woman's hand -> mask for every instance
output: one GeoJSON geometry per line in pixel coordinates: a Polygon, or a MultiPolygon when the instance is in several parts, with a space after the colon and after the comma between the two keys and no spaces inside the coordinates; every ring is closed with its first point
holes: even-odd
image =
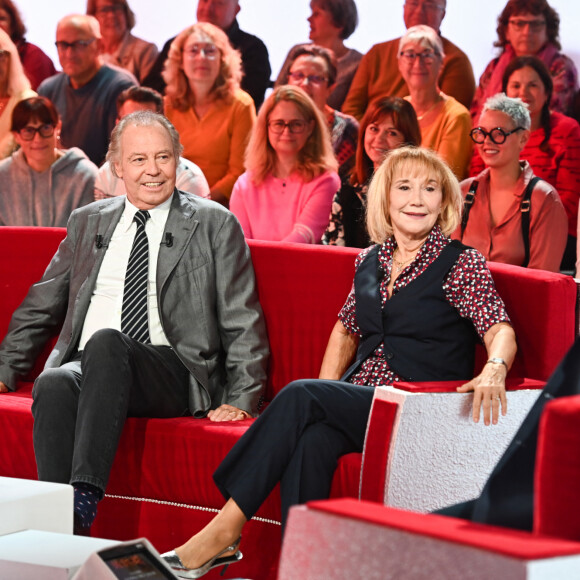
{"type": "Polygon", "coordinates": [[[477,423],[480,417],[482,408],[485,425],[498,424],[500,407],[502,415],[507,414],[507,401],[505,387],[505,381],[507,373],[513,362],[517,348],[513,328],[505,322],[492,325],[484,335],[484,340],[488,355],[488,359],[500,359],[505,362],[488,362],[484,367],[481,373],[471,381],[456,390],[461,393],[474,391],[473,410],[473,420],[477,423]]]}
{"type": "Polygon", "coordinates": [[[490,415],[492,424],[497,424],[499,417],[499,411],[501,406],[501,414],[506,416],[507,410],[507,401],[505,387],[505,379],[507,374],[507,370],[502,363],[487,363],[481,373],[471,381],[456,390],[463,393],[471,391],[474,391],[473,410],[473,419],[475,423],[479,422],[482,407],[483,408],[484,424],[490,425],[490,415]]]}
{"type": "Polygon", "coordinates": [[[10,392],[10,391],[6,385],[2,382],[0,380],[0,393],[5,393],[10,392]]]}
{"type": "Polygon", "coordinates": [[[212,421],[217,422],[238,421],[246,419],[251,417],[251,415],[245,411],[231,405],[223,404],[217,408],[209,411],[207,417],[212,421]]]}

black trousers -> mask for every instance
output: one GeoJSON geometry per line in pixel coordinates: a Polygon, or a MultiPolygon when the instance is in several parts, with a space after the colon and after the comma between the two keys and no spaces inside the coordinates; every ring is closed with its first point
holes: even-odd
{"type": "Polygon", "coordinates": [[[214,481],[226,499],[233,498],[248,519],[252,517],[277,483],[281,482],[282,518],[284,525],[290,506],[308,501],[327,498],[339,457],[350,452],[361,452],[374,391],[373,387],[358,386],[338,381],[300,380],[285,386],[264,412],[236,444],[214,473],[214,481]]]}
{"type": "Polygon", "coordinates": [[[37,379],[34,386],[32,411],[34,419],[33,438],[39,480],[63,483],[85,482],[105,490],[126,417],[173,417],[188,414],[188,395],[189,373],[170,347],[142,344],[114,329],[104,329],[95,333],[87,343],[83,351],[72,361],[57,368],[45,370],[37,379]]]}

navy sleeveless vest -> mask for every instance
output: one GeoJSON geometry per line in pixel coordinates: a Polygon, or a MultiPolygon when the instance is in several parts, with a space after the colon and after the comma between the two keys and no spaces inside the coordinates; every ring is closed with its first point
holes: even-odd
{"type": "Polygon", "coordinates": [[[356,304],[356,318],[362,334],[355,361],[340,380],[348,380],[359,368],[363,361],[371,355],[380,343],[384,342],[384,355],[391,369],[404,380],[416,381],[468,380],[473,377],[474,357],[477,334],[471,321],[464,319],[448,301],[442,288],[443,280],[466,246],[453,240],[428,267],[423,273],[392,296],[382,309],[379,286],[383,273],[378,260],[378,245],[371,250],[357,270],[354,281],[356,304]]]}

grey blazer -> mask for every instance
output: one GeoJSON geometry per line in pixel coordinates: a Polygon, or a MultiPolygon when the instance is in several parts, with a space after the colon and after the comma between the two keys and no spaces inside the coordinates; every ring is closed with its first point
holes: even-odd
{"type": "MultiPolygon", "coordinates": [[[[226,402],[255,415],[265,385],[268,348],[265,326],[255,287],[254,273],[249,250],[241,228],[234,215],[218,204],[175,190],[165,229],[173,234],[173,245],[160,247],[157,268],[157,293],[161,323],[170,344],[190,372],[189,406],[193,416],[204,416],[208,410],[226,402]]],[[[125,196],[93,203],[74,211],[67,226],[67,234],[40,281],[31,287],[27,296],[12,318],[7,335],[0,346],[0,379],[11,389],[15,388],[17,379],[28,372],[48,339],[61,329],[57,342],[44,368],[56,367],[70,360],[75,354],[106,246],[123,212],[125,196]],[[95,240],[101,234],[104,246],[98,249],[95,240]]]]}

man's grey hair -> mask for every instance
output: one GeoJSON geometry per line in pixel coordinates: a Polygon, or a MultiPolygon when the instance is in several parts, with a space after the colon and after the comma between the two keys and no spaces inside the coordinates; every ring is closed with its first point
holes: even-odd
{"type": "Polygon", "coordinates": [[[528,131],[531,126],[531,120],[528,105],[518,98],[510,98],[504,93],[499,93],[488,98],[483,107],[480,117],[484,115],[486,111],[497,111],[505,114],[510,117],[517,127],[522,127],[528,131]]]}
{"type": "Polygon", "coordinates": [[[170,121],[163,115],[147,110],[132,113],[122,118],[113,130],[106,158],[109,163],[113,175],[117,176],[115,168],[115,163],[120,164],[121,160],[121,142],[122,136],[126,128],[130,126],[148,127],[158,125],[164,128],[168,133],[171,139],[174,156],[177,163],[184,147],[180,144],[180,137],[178,132],[170,121]]]}

